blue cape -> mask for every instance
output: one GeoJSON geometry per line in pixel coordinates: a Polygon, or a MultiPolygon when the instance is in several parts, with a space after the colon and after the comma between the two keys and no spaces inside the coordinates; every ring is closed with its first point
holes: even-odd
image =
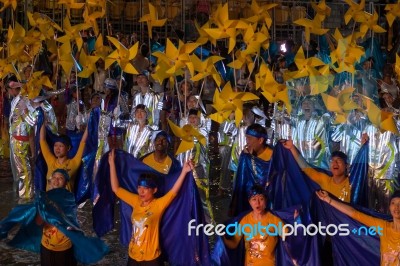
{"type": "MultiPolygon", "coordinates": [[[[201,200],[195,183],[191,173],[185,180],[180,191],[177,196],[164,213],[161,223],[160,238],[163,256],[168,260],[171,265],[210,265],[209,249],[207,237],[203,234],[196,236],[193,234],[188,237],[188,224],[190,220],[195,219],[194,226],[201,223],[205,224],[205,220],[201,200]]],[[[132,192],[137,193],[137,183],[139,175],[144,172],[152,172],[159,176],[158,191],[156,195],[158,197],[162,196],[171,189],[181,172],[181,168],[179,163],[176,159],[171,158],[173,162],[169,174],[165,175],[157,172],[137,159],[133,155],[121,150],[116,150],[116,156],[115,160],[120,186],[132,192]]],[[[96,176],[95,183],[99,191],[99,199],[93,209],[93,224],[95,232],[100,236],[104,235],[114,227],[114,203],[116,199],[114,194],[111,190],[109,173],[108,152],[101,159],[98,172],[96,176]]],[[[127,245],[131,239],[132,227],[131,217],[132,213],[132,208],[127,204],[120,200],[121,210],[121,228],[120,237],[122,244],[127,245]]]]}
{"type": "Polygon", "coordinates": [[[109,250],[106,244],[98,238],[85,236],[79,228],[78,222],[76,218],[76,205],[74,195],[70,192],[63,188],[59,188],[45,192],[41,191],[36,194],[35,201],[30,204],[19,205],[12,209],[8,216],[0,222],[0,238],[2,239],[7,237],[9,231],[19,223],[20,227],[16,235],[9,243],[11,246],[35,252],[40,252],[42,233],[42,227],[37,225],[35,221],[36,214],[39,214],[45,222],[54,225],[72,241],[74,247],[74,256],[80,263],[89,264],[94,263],[100,260],[107,254],[109,250]]]}

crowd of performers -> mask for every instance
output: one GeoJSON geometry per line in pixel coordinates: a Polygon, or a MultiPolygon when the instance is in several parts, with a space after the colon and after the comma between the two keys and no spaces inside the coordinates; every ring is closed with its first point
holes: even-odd
{"type": "MultiPolygon", "coordinates": [[[[285,52],[279,52],[276,44],[271,44],[252,70],[228,68],[227,63],[235,60],[222,44],[195,50],[205,57],[217,54],[225,58],[214,65],[224,80],[219,86],[211,74],[195,82],[188,71],[172,82],[159,82],[153,77],[163,75],[153,54],[164,49],[154,34],[152,41],[140,45],[139,53],[131,61],[138,74],[125,73],[119,64],[105,65],[105,60],[97,58],[95,71],[87,78],[77,77],[86,67],[77,63],[67,75],[58,68],[53,55],[44,48],[34,65],[18,65],[18,76],[12,73],[2,80],[0,156],[10,159],[14,184],[21,202],[0,223],[0,237],[5,239],[16,224],[21,225],[17,234],[9,243],[15,247],[40,252],[42,265],[75,265],[79,263],[95,263],[107,254],[108,248],[100,238],[114,228],[114,203],[120,198],[121,223],[120,236],[122,244],[128,246],[128,265],[163,265],[166,260],[173,265],[400,265],[400,217],[398,116],[400,107],[400,96],[394,64],[388,55],[386,64],[375,38],[370,38],[363,45],[368,54],[358,60],[354,75],[344,72],[334,74],[322,96],[312,92],[311,77],[286,78],[287,72],[301,71],[299,61],[306,59],[303,51],[288,40],[285,52]],[[204,232],[188,234],[188,225],[194,219],[194,225],[215,224],[215,209],[210,194],[210,185],[217,185],[221,194],[231,198],[228,224],[267,226],[271,224],[335,225],[348,224],[350,231],[363,225],[381,227],[384,234],[345,235],[307,234],[289,235],[282,240],[282,230],[278,235],[257,233],[248,238],[238,234],[231,238],[214,236],[212,251],[209,238],[204,232]],[[87,201],[92,203],[93,228],[99,238],[88,237],[83,234],[76,217],[76,208],[87,201]],[[266,65],[273,81],[262,86],[285,86],[289,89],[273,92],[288,95],[273,102],[257,89],[258,77],[266,65]],[[49,82],[41,82],[38,96],[28,97],[25,90],[33,75],[49,82]],[[221,165],[214,165],[209,156],[213,147],[219,148],[221,165]],[[210,167],[222,169],[219,177],[210,177],[210,167]],[[221,106],[221,98],[226,97],[235,108],[221,106]],[[52,81],[58,89],[51,91],[52,81]],[[381,124],[376,124],[376,114],[381,124]]],[[[96,36],[89,34],[82,45],[87,54],[95,53],[96,36]]],[[[325,58],[322,37],[318,49],[308,46],[307,57],[325,58]]],[[[115,39],[127,48],[134,46],[124,34],[116,34],[115,39]]]]}

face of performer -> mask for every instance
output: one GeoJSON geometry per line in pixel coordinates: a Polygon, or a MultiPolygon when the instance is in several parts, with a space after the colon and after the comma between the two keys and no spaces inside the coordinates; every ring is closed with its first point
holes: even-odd
{"type": "Polygon", "coordinates": [[[187,100],[187,109],[197,109],[197,100],[195,96],[190,96],[187,100]]]}
{"type": "Polygon", "coordinates": [[[66,183],[66,181],[64,175],[58,172],[54,172],[52,176],[50,180],[49,179],[50,187],[54,189],[56,188],[60,188],[65,187],[66,183]]]}
{"type": "Polygon", "coordinates": [[[332,171],[333,176],[340,176],[345,175],[347,166],[345,162],[342,158],[338,157],[334,157],[331,159],[330,168],[331,173],[332,171]]]}
{"type": "Polygon", "coordinates": [[[190,83],[184,82],[182,82],[180,86],[181,92],[181,94],[186,96],[190,95],[191,91],[191,87],[190,83]]]}
{"type": "Polygon", "coordinates": [[[258,194],[253,196],[249,199],[249,203],[254,213],[255,212],[257,214],[261,214],[265,212],[267,202],[265,196],[261,194],[258,194]]]}
{"type": "Polygon", "coordinates": [[[100,95],[94,95],[91,100],[91,108],[93,108],[100,107],[102,98],[101,97],[100,95]]]}
{"type": "Polygon", "coordinates": [[[138,186],[138,194],[141,201],[147,203],[151,201],[155,198],[154,195],[157,191],[157,188],[151,188],[143,186],[138,186]]]}
{"type": "Polygon", "coordinates": [[[21,89],[20,87],[14,88],[10,88],[9,86],[8,91],[8,93],[13,97],[15,97],[20,93],[21,89]]]}
{"type": "Polygon", "coordinates": [[[158,136],[155,140],[155,150],[158,151],[167,151],[168,147],[168,141],[166,137],[164,136],[158,136]]]}
{"type": "Polygon", "coordinates": [[[144,75],[140,75],[136,77],[136,81],[139,87],[143,87],[147,88],[149,86],[149,82],[148,78],[144,75]]]}
{"type": "Polygon", "coordinates": [[[314,105],[312,101],[307,99],[308,100],[304,100],[302,104],[302,111],[305,117],[311,117],[311,116],[314,111],[315,110],[314,105]]]}
{"type": "Polygon", "coordinates": [[[200,123],[200,117],[196,115],[189,115],[188,118],[188,122],[191,126],[196,127],[198,127],[200,123]]]}
{"type": "Polygon", "coordinates": [[[394,100],[393,96],[389,93],[384,93],[382,96],[382,97],[385,101],[386,103],[391,104],[395,101],[394,100]]]}
{"type": "Polygon", "coordinates": [[[393,218],[397,220],[400,219],[400,198],[398,197],[396,197],[391,200],[389,208],[391,214],[393,218]]]}
{"type": "Polygon", "coordinates": [[[250,135],[246,135],[247,150],[252,154],[254,154],[258,155],[263,151],[264,147],[263,143],[265,142],[264,138],[258,138],[250,135]]]}
{"type": "Polygon", "coordinates": [[[145,110],[140,108],[137,108],[135,111],[135,119],[140,122],[145,122],[147,117],[147,114],[145,110]]]}
{"type": "Polygon", "coordinates": [[[61,142],[55,142],[53,149],[54,151],[55,156],[58,158],[66,157],[68,152],[70,148],[70,147],[61,142]]]}

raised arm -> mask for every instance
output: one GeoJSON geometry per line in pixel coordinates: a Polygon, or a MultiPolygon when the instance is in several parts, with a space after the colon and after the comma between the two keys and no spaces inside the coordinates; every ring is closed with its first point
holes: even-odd
{"type": "Polygon", "coordinates": [[[190,161],[186,161],[183,166],[180,176],[179,176],[171,190],[171,192],[175,193],[176,194],[178,193],[188,172],[190,172],[193,168],[193,163],[190,161]]]}
{"type": "Polygon", "coordinates": [[[112,190],[115,193],[120,188],[116,170],[115,163],[115,149],[112,149],[109,153],[108,160],[110,167],[110,179],[112,190]]]}
{"type": "Polygon", "coordinates": [[[328,193],[329,192],[324,191],[320,190],[322,191],[316,191],[317,196],[321,199],[320,200],[327,202],[327,203],[343,213],[351,217],[354,217],[356,212],[356,210],[352,207],[348,205],[336,200],[331,198],[328,193]]]}
{"type": "Polygon", "coordinates": [[[283,140],[282,143],[283,146],[290,151],[301,169],[307,168],[311,167],[309,165],[303,157],[298,151],[294,145],[293,142],[293,140],[283,140]]]}
{"type": "Polygon", "coordinates": [[[40,134],[39,138],[40,136],[40,141],[45,141],[46,139],[46,132],[45,123],[43,123],[40,129],[40,134]]]}
{"type": "Polygon", "coordinates": [[[88,137],[88,125],[87,125],[81,140],[81,142],[85,142],[85,144],[88,137]]]}

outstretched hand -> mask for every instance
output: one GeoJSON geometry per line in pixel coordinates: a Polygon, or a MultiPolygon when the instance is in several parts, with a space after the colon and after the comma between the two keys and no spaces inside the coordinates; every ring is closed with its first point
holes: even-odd
{"type": "Polygon", "coordinates": [[[332,199],[330,197],[328,193],[328,192],[321,190],[317,191],[316,192],[316,193],[320,200],[324,201],[328,203],[330,203],[332,199]]]}
{"type": "Polygon", "coordinates": [[[110,165],[115,164],[115,149],[112,149],[109,153],[108,157],[108,161],[110,165]]]}
{"type": "Polygon", "coordinates": [[[182,173],[185,173],[186,174],[193,170],[194,166],[193,162],[190,160],[189,160],[185,162],[182,169],[182,173]]]}
{"type": "Polygon", "coordinates": [[[289,150],[290,150],[294,147],[293,140],[282,140],[280,141],[285,148],[289,150]]]}
{"type": "Polygon", "coordinates": [[[363,133],[362,136],[361,141],[361,145],[365,144],[369,139],[369,137],[367,133],[363,133]]]}

